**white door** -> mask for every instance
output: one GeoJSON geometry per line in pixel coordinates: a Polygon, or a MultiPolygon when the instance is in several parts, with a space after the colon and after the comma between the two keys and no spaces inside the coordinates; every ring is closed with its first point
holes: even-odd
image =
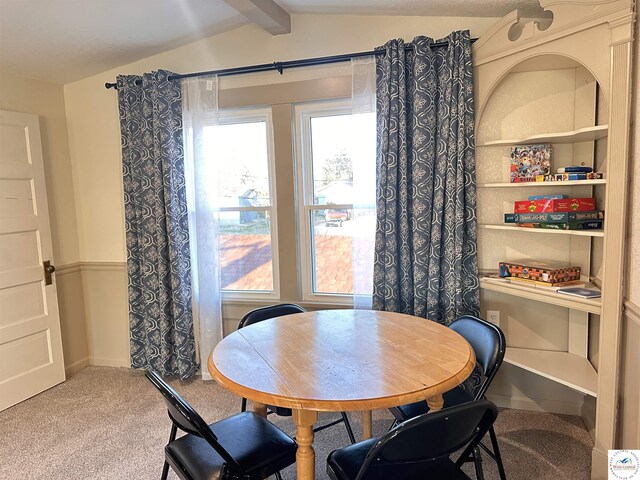
{"type": "Polygon", "coordinates": [[[45,186],[39,124],[38,116],[0,110],[0,411],[55,385],[65,380],[56,287],[47,277],[52,277],[51,272],[46,276],[44,264],[48,261],[53,265],[51,235],[45,186]]]}

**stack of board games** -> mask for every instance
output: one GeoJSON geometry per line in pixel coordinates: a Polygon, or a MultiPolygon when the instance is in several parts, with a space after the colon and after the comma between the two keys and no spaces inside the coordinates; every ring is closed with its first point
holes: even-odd
{"type": "Polygon", "coordinates": [[[580,280],[581,267],[577,266],[552,262],[547,262],[536,260],[521,260],[519,261],[507,261],[499,262],[499,276],[504,278],[508,277],[512,280],[521,281],[527,283],[540,284],[550,286],[560,286],[573,285],[580,280]]]}
{"type": "Polygon", "coordinates": [[[515,146],[511,148],[510,165],[510,183],[527,182],[535,182],[538,176],[542,176],[549,175],[550,171],[552,149],[550,144],[542,144],[538,145],[525,145],[515,146]]]}
{"type": "Polygon", "coordinates": [[[544,195],[542,196],[530,196],[528,200],[516,201],[514,207],[514,213],[504,213],[504,222],[508,224],[514,224],[520,227],[549,229],[572,230],[583,230],[602,229],[604,220],[604,211],[596,210],[596,198],[568,198],[564,195],[544,195]]]}

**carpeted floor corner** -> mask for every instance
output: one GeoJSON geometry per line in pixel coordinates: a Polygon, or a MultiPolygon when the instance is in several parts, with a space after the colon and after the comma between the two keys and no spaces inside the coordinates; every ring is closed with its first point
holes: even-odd
{"type": "MultiPolygon", "coordinates": [[[[163,449],[169,435],[170,423],[161,396],[140,372],[122,368],[88,367],[64,383],[0,413],[0,478],[16,480],[29,479],[119,479],[154,480],[160,477],[163,461],[163,449]]],[[[507,475],[510,480],[554,480],[561,479],[586,480],[590,478],[590,465],[593,442],[579,417],[515,410],[502,410],[495,425],[504,460],[507,475]]],[[[186,382],[174,381],[170,382],[208,422],[238,413],[241,400],[213,382],[195,381],[186,382]]],[[[316,433],[316,479],[326,479],[325,461],[329,452],[349,443],[343,424],[316,433]]],[[[374,416],[374,436],[386,432],[391,422],[391,415],[386,411],[375,411],[374,416]]],[[[486,480],[499,479],[494,463],[485,457],[484,470],[486,480]]],[[[291,418],[268,417],[290,434],[295,434],[291,418]]],[[[351,422],[357,436],[362,432],[359,414],[350,414],[351,422]]],[[[295,465],[282,472],[284,480],[295,479],[295,465]]],[[[336,414],[321,414],[320,419],[334,418],[336,414]]],[[[467,472],[474,478],[470,464],[467,472]]],[[[169,478],[177,478],[171,472],[169,478]]]]}

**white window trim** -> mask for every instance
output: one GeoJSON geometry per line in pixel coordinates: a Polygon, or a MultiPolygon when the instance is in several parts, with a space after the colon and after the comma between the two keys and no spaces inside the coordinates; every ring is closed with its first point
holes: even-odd
{"type": "MultiPolygon", "coordinates": [[[[341,100],[326,100],[314,102],[294,104],[295,136],[295,150],[296,154],[295,165],[297,184],[298,238],[299,264],[299,286],[303,302],[312,302],[322,304],[333,304],[349,306],[353,306],[353,294],[343,294],[319,293],[313,292],[313,256],[311,250],[312,243],[310,218],[312,210],[327,210],[327,205],[314,205],[313,200],[313,175],[312,168],[304,168],[307,164],[306,159],[311,158],[311,143],[308,139],[310,135],[310,121],[312,117],[327,116],[333,116],[343,114],[352,114],[351,100],[339,99],[341,100]]],[[[353,209],[353,204],[330,205],[330,209],[353,209]]]]}
{"type": "MultiPolygon", "coordinates": [[[[217,124],[222,125],[245,123],[252,123],[266,120],[267,142],[270,206],[244,207],[220,207],[218,211],[270,211],[271,250],[272,256],[272,263],[273,291],[243,290],[227,290],[221,289],[221,296],[223,301],[228,300],[276,300],[280,298],[280,285],[277,225],[277,202],[275,174],[274,134],[271,108],[236,108],[232,109],[220,109],[217,116],[217,124]]],[[[210,124],[216,124],[213,118],[210,124]]]]}

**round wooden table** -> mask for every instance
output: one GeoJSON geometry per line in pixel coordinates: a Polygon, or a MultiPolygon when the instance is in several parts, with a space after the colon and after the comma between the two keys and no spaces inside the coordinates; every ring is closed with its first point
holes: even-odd
{"type": "Polygon", "coordinates": [[[266,404],[291,408],[297,428],[297,479],[313,480],[314,476],[313,426],[319,411],[364,411],[363,431],[365,438],[371,435],[371,410],[387,408],[426,399],[432,411],[441,409],[443,404],[442,394],[458,385],[469,376],[475,365],[474,351],[463,337],[442,325],[420,318],[398,313],[363,310],[326,310],[284,316],[257,323],[232,333],[219,343],[209,357],[208,368],[213,378],[230,391],[253,401],[254,411],[266,416],[266,404]]]}

